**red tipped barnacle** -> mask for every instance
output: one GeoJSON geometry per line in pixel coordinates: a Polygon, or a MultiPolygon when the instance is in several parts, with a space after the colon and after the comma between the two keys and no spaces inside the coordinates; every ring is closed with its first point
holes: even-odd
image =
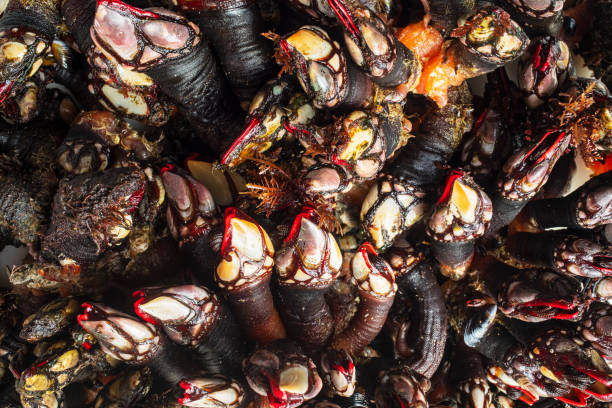
{"type": "Polygon", "coordinates": [[[551,37],[542,37],[531,41],[530,46],[521,58],[518,80],[520,88],[526,95],[525,100],[528,106],[533,109],[541,105],[550,97],[556,93],[558,87],[563,84],[568,75],[573,74],[573,67],[571,54],[569,48],[565,42],[551,37]]]}
{"type": "Polygon", "coordinates": [[[321,363],[319,367],[325,384],[328,388],[331,394],[343,397],[351,397],[355,391],[357,379],[357,371],[352,358],[346,351],[342,350],[327,349],[321,355],[321,363]]]}
{"type": "Polygon", "coordinates": [[[241,385],[236,381],[221,375],[208,376],[184,379],[178,385],[183,389],[184,393],[183,397],[178,399],[178,403],[182,406],[189,407],[203,407],[236,408],[240,407],[245,397],[245,391],[241,385]]]}
{"type": "Polygon", "coordinates": [[[533,197],[546,182],[556,162],[564,153],[570,141],[569,134],[561,130],[546,132],[533,143],[520,150],[508,159],[503,168],[503,172],[498,183],[499,191],[504,198],[515,201],[524,201],[533,197]]]}
{"type": "Polygon", "coordinates": [[[133,296],[138,299],[134,302],[135,313],[144,320],[153,324],[161,326],[169,337],[176,343],[190,345],[197,345],[210,333],[212,327],[220,313],[221,303],[215,294],[203,287],[194,285],[184,285],[164,288],[160,287],[147,288],[136,291],[133,296]]]}
{"type": "Polygon", "coordinates": [[[225,228],[220,253],[220,260],[215,271],[215,279],[220,288],[226,293],[236,317],[243,325],[248,337],[261,343],[266,343],[286,337],[285,329],[274,305],[270,288],[270,282],[272,270],[274,263],[274,247],[266,231],[251,218],[233,207],[228,207],[225,212],[225,228]]]}
{"type": "Polygon", "coordinates": [[[173,167],[164,167],[161,172],[161,178],[169,203],[166,210],[167,223],[171,233],[181,246],[187,243],[195,241],[202,236],[206,236],[217,222],[216,217],[217,213],[216,206],[211,193],[205,186],[189,174],[173,167]]]}
{"type": "Polygon", "coordinates": [[[387,159],[386,154],[387,150],[385,135],[379,117],[371,113],[360,111],[355,111],[336,122],[334,131],[335,137],[334,162],[342,164],[356,180],[361,181],[375,178],[381,170],[387,159]]]}
{"type": "Polygon", "coordinates": [[[366,77],[353,67],[348,65],[338,43],[332,40],[324,30],[315,26],[304,26],[299,29],[282,37],[279,42],[277,55],[296,75],[303,89],[312,100],[316,108],[355,108],[363,106],[368,103],[373,94],[373,85],[366,77]]]}
{"type": "Polygon", "coordinates": [[[558,274],[551,271],[533,269],[535,270],[524,270],[514,276],[506,278],[505,282],[498,291],[498,305],[500,311],[510,317],[530,322],[539,322],[552,319],[561,320],[575,320],[579,319],[586,306],[580,298],[584,286],[575,279],[558,274]]]}
{"type": "Polygon", "coordinates": [[[342,254],[334,236],[318,225],[313,208],[306,207],[296,218],[280,250],[276,254],[275,261],[279,291],[278,295],[282,305],[281,315],[290,337],[302,345],[306,350],[319,349],[327,343],[334,330],[334,319],[324,296],[339,274],[342,263],[342,254]]]}
{"type": "Polygon", "coordinates": [[[174,101],[179,109],[187,118],[198,135],[216,152],[220,152],[228,148],[242,123],[241,115],[230,96],[220,69],[196,25],[174,12],[159,8],[143,10],[130,6],[118,0],[99,2],[91,29],[91,37],[96,46],[109,58],[114,60],[125,69],[145,73],[158,85],[160,90],[174,101]]]}
{"type": "Polygon", "coordinates": [[[274,247],[266,231],[251,218],[233,207],[226,208],[224,221],[225,227],[220,255],[221,259],[215,271],[215,278],[221,288],[229,290],[239,290],[252,284],[256,284],[261,280],[269,278],[274,262],[274,247]]]}
{"type": "Polygon", "coordinates": [[[520,211],[540,190],[548,180],[553,168],[559,159],[565,152],[571,139],[569,134],[562,130],[552,130],[544,133],[532,143],[524,147],[510,157],[504,165],[497,182],[497,189],[492,198],[494,213],[487,235],[493,235],[515,218],[520,211]]]}
{"type": "Polygon", "coordinates": [[[295,219],[289,234],[275,257],[276,270],[279,276],[279,281],[282,285],[311,287],[328,286],[338,276],[342,263],[342,254],[334,236],[320,227],[314,217],[312,208],[305,208],[295,219]]]}
{"type": "Polygon", "coordinates": [[[314,363],[293,343],[278,342],[258,349],[243,362],[243,370],[248,384],[255,393],[266,398],[269,405],[274,408],[294,408],[315,397],[321,390],[323,384],[314,363]]]}
{"type": "Polygon", "coordinates": [[[372,186],[363,201],[360,214],[361,226],[377,249],[383,250],[390,246],[395,239],[423,217],[428,208],[425,198],[425,191],[404,181],[389,176],[385,176],[372,186]]]}
{"type": "Polygon", "coordinates": [[[441,265],[441,272],[446,276],[458,279],[464,276],[471,262],[474,249],[474,240],[482,236],[488,227],[492,217],[493,210],[491,201],[484,191],[476,184],[470,176],[461,171],[452,171],[449,176],[443,192],[436,205],[427,225],[427,233],[434,241],[434,253],[441,265]]]}
{"type": "Polygon", "coordinates": [[[420,63],[414,53],[399,42],[380,17],[368,8],[363,6],[357,6],[352,3],[341,0],[327,0],[330,6],[344,30],[344,42],[353,61],[371,77],[377,84],[387,87],[397,86],[403,84],[410,91],[418,84],[421,70],[420,63]]]}
{"type": "Polygon", "coordinates": [[[336,335],[332,343],[334,349],[346,351],[352,355],[356,355],[376,337],[382,328],[392,305],[397,289],[394,272],[387,262],[379,255],[371,244],[366,242],[359,249],[355,254],[351,262],[351,282],[358,288],[360,300],[357,310],[346,329],[336,335]]]}
{"type": "Polygon", "coordinates": [[[95,337],[104,351],[117,360],[133,363],[143,363],[153,358],[159,351],[162,340],[156,328],[149,323],[142,322],[133,317],[103,305],[94,303],[83,303],[84,313],[77,317],[79,323],[83,329],[95,337]]]}
{"type": "Polygon", "coordinates": [[[133,296],[137,298],[134,304],[135,313],[144,320],[160,326],[171,340],[177,344],[189,346],[191,351],[201,357],[201,362],[207,372],[212,373],[222,372],[227,375],[239,375],[242,360],[247,353],[242,331],[227,306],[223,304],[217,296],[207,289],[201,286],[191,285],[146,288],[136,291],[133,296]]]}

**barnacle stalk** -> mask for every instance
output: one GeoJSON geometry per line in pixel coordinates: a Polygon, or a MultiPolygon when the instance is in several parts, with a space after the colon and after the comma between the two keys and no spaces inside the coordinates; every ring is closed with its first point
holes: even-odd
{"type": "Polygon", "coordinates": [[[329,5],[344,29],[344,42],[353,61],[362,69],[379,85],[386,87],[402,85],[409,91],[415,88],[419,80],[421,69],[420,63],[415,54],[401,43],[391,32],[381,18],[365,6],[358,6],[344,0],[328,0],[329,5]]]}
{"type": "Polygon", "coordinates": [[[315,397],[320,391],[322,387],[322,381],[317,372],[315,364],[305,355],[301,351],[298,346],[293,343],[283,342],[277,342],[258,349],[243,361],[243,370],[249,385],[255,393],[266,398],[268,405],[273,408],[294,408],[315,397]]]}
{"type": "Polygon", "coordinates": [[[230,206],[225,212],[224,232],[220,255],[221,259],[215,271],[215,279],[222,291],[226,294],[238,321],[242,324],[247,336],[254,341],[264,344],[286,337],[286,331],[274,305],[270,288],[270,282],[272,270],[274,263],[274,248],[266,231],[252,219],[245,214],[230,206]]]}
{"type": "Polygon", "coordinates": [[[436,258],[441,263],[441,273],[453,279],[459,279],[463,277],[468,269],[474,254],[474,241],[484,234],[491,220],[493,210],[491,201],[484,191],[476,184],[470,176],[461,171],[452,171],[447,180],[444,190],[435,207],[433,213],[428,222],[427,233],[433,240],[433,251],[436,258]]]}
{"type": "Polygon", "coordinates": [[[129,364],[138,365],[148,364],[157,377],[169,384],[175,384],[182,378],[190,377],[199,374],[201,367],[183,351],[173,346],[168,342],[154,325],[140,321],[133,317],[101,304],[91,303],[83,303],[84,313],[77,316],[78,323],[99,342],[101,349],[107,354],[115,359],[129,364]]]}
{"type": "Polygon", "coordinates": [[[126,4],[119,0],[99,0],[91,31],[91,37],[96,46],[110,59],[114,60],[125,69],[143,72],[153,79],[164,93],[171,97],[213,150],[221,152],[228,146],[239,131],[238,127],[241,121],[237,116],[221,73],[197,26],[178,14],[162,9],[141,10],[126,4]]]}
{"type": "Polygon", "coordinates": [[[466,83],[448,89],[448,103],[443,107],[429,109],[421,118],[421,124],[414,138],[410,139],[394,160],[388,167],[388,172],[410,184],[424,188],[430,185],[438,185],[442,183],[447,174],[445,166],[459,147],[465,133],[472,128],[472,96],[466,83]]]}
{"type": "Polygon", "coordinates": [[[352,355],[356,355],[376,337],[382,328],[393,302],[397,288],[395,281],[395,273],[386,261],[379,255],[371,244],[366,242],[359,249],[355,254],[351,262],[351,282],[358,287],[360,301],[357,311],[345,330],[336,335],[332,343],[333,348],[346,351],[352,355]]]}
{"type": "Polygon", "coordinates": [[[423,217],[428,208],[425,198],[425,192],[418,187],[389,176],[383,176],[378,182],[371,187],[362,204],[360,214],[361,226],[375,247],[380,250],[386,249],[393,243],[395,239],[423,217]]]}
{"type": "Polygon", "coordinates": [[[219,62],[234,92],[241,101],[249,101],[259,87],[274,71],[275,65],[272,57],[273,53],[271,44],[261,35],[266,29],[257,2],[253,0],[234,0],[222,2],[207,0],[194,2],[190,0],[178,0],[177,4],[179,9],[187,12],[187,17],[198,25],[204,35],[210,42],[214,53],[219,58],[219,62]]]}
{"type": "Polygon", "coordinates": [[[305,208],[295,219],[289,233],[275,257],[275,262],[279,287],[279,297],[282,305],[281,314],[290,337],[301,344],[305,350],[318,350],[327,343],[334,330],[332,314],[325,300],[324,295],[339,274],[342,263],[342,253],[333,235],[319,226],[312,208],[305,208]]]}
{"type": "Polygon", "coordinates": [[[486,234],[491,237],[516,217],[522,208],[533,198],[546,182],[555,164],[564,153],[570,142],[570,135],[564,131],[557,130],[546,132],[532,143],[524,147],[509,158],[505,163],[497,183],[497,189],[492,198],[494,212],[490,227],[486,234]]]}
{"type": "Polygon", "coordinates": [[[556,232],[532,233],[519,232],[511,235],[506,240],[506,248],[511,256],[535,266],[551,268],[562,274],[570,276],[579,276],[591,278],[599,278],[612,275],[612,250],[588,239],[570,235],[562,235],[556,232]]]}
{"type": "Polygon", "coordinates": [[[443,295],[431,265],[431,261],[419,259],[414,250],[409,247],[394,246],[384,255],[396,272],[402,263],[403,275],[397,277],[398,293],[399,299],[411,305],[409,312],[400,317],[401,322],[393,332],[395,348],[395,354],[402,359],[402,364],[427,378],[431,378],[438,368],[444,356],[439,352],[446,346],[448,317],[443,295]]]}
{"type": "Polygon", "coordinates": [[[163,328],[168,337],[177,344],[192,347],[206,366],[207,372],[221,372],[234,376],[240,375],[242,359],[246,356],[246,345],[242,338],[242,334],[237,322],[229,311],[228,307],[221,302],[217,296],[202,286],[190,285],[183,285],[165,288],[159,287],[146,288],[136,291],[133,295],[137,299],[134,303],[134,309],[137,315],[146,321],[163,328]]]}
{"type": "Polygon", "coordinates": [[[221,375],[213,375],[211,376],[191,378],[182,380],[179,385],[184,391],[183,397],[178,399],[178,403],[186,407],[208,407],[212,406],[222,408],[239,408],[242,404],[246,393],[242,386],[234,380],[221,375]]]}
{"type": "Polygon", "coordinates": [[[612,219],[612,171],[592,178],[572,193],[564,197],[533,201],[527,205],[524,212],[526,223],[530,230],[538,231],[561,227],[577,229],[590,229],[610,223],[612,219]]]}
{"type": "Polygon", "coordinates": [[[323,29],[315,26],[304,26],[296,31],[279,38],[277,56],[297,77],[304,91],[312,100],[316,108],[358,108],[368,105],[372,98],[374,91],[373,84],[361,71],[352,64],[348,63],[337,42],[333,41],[323,29]]]}

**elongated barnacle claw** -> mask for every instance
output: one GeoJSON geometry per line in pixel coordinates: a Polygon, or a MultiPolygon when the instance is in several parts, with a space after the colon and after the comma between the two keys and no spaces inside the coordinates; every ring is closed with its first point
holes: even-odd
{"type": "Polygon", "coordinates": [[[136,291],[133,296],[137,298],[134,304],[134,309],[137,315],[147,322],[163,327],[167,335],[174,341],[180,344],[196,345],[200,342],[209,334],[216,319],[220,313],[221,304],[216,295],[203,287],[192,285],[185,285],[166,288],[147,288],[136,291]]]}
{"type": "Polygon", "coordinates": [[[580,296],[584,285],[575,279],[544,270],[528,270],[523,271],[507,281],[498,292],[498,300],[499,310],[511,317],[527,321],[536,322],[550,319],[571,320],[577,320],[585,308],[580,296]]]}
{"type": "Polygon", "coordinates": [[[162,340],[157,330],[153,325],[139,321],[133,317],[100,304],[83,303],[84,313],[77,316],[78,322],[86,331],[94,336],[104,351],[118,360],[128,362],[145,362],[153,357],[159,351],[162,340]]]}

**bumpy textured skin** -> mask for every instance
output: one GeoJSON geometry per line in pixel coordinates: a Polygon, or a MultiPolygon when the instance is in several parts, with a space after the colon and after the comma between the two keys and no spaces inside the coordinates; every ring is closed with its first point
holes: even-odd
{"type": "Polygon", "coordinates": [[[242,122],[236,114],[236,107],[231,99],[231,94],[220,70],[208,46],[201,41],[191,53],[178,58],[172,59],[148,68],[144,72],[156,81],[163,92],[175,100],[179,108],[196,128],[201,130],[201,135],[210,147],[219,153],[226,150],[241,131],[242,122]]]}
{"type": "Polygon", "coordinates": [[[449,89],[449,102],[445,107],[431,111],[422,119],[422,123],[414,138],[409,141],[390,166],[390,173],[411,183],[420,186],[440,183],[443,179],[446,170],[435,167],[436,163],[443,165],[448,162],[458,147],[464,134],[472,128],[472,108],[471,103],[472,97],[466,83],[460,86],[449,89]]]}
{"type": "Polygon", "coordinates": [[[61,13],[68,28],[81,52],[84,53],[93,45],[90,35],[90,30],[94,17],[96,6],[96,0],[61,0],[61,13]]]}
{"type": "Polygon", "coordinates": [[[143,198],[146,178],[144,172],[135,168],[115,168],[92,174],[83,174],[70,179],[63,179],[60,183],[54,202],[51,222],[42,244],[43,255],[51,259],[69,258],[81,263],[90,263],[96,260],[97,256],[112,246],[118,244],[109,234],[118,225],[131,229],[133,222],[126,222],[125,217],[135,212],[135,209],[143,198]]]}
{"type": "Polygon", "coordinates": [[[9,229],[14,237],[22,243],[31,244],[35,242],[44,229],[43,225],[46,219],[43,205],[36,200],[31,184],[19,174],[6,174],[0,174],[0,182],[3,187],[3,193],[0,197],[0,226],[9,229]]]}
{"type": "Polygon", "coordinates": [[[250,100],[260,86],[276,69],[273,61],[272,43],[259,34],[267,31],[256,2],[252,0],[229,0],[227,1],[202,1],[202,8],[196,7],[199,11],[188,14],[192,21],[196,22],[210,42],[224,72],[234,91],[240,99],[250,100]]]}
{"type": "Polygon", "coordinates": [[[402,359],[404,363],[414,371],[430,379],[442,361],[443,355],[442,351],[446,346],[448,318],[443,295],[429,262],[423,262],[400,278],[398,282],[398,290],[408,296],[413,304],[408,330],[401,330],[396,340],[395,347],[397,355],[402,359]]]}

